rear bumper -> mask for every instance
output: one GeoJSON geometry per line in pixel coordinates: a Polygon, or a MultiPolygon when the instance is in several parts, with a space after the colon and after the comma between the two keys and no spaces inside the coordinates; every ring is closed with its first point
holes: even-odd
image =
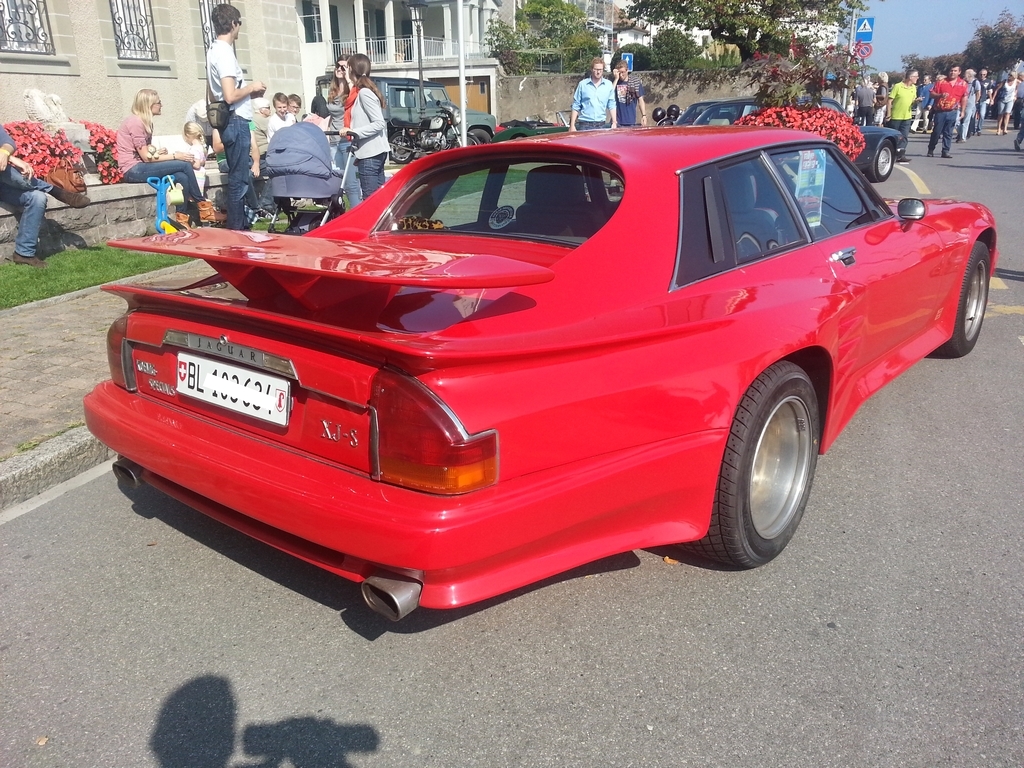
{"type": "Polygon", "coordinates": [[[424,582],[420,605],[433,608],[454,607],[492,597],[603,557],[636,548],[697,539],[706,533],[726,432],[704,432],[516,478],[465,496],[439,497],[386,485],[304,454],[250,437],[124,390],[108,380],[85,398],[86,422],[94,435],[115,451],[143,467],[145,480],[177,499],[245,533],[353,581],[362,581],[379,567],[402,572],[424,582]]]}

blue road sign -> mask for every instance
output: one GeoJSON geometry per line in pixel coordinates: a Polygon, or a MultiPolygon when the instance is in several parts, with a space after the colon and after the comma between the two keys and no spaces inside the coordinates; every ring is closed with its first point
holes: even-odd
{"type": "Polygon", "coordinates": [[[866,17],[857,19],[855,27],[855,42],[860,43],[872,42],[874,23],[874,17],[866,17]]]}
{"type": "Polygon", "coordinates": [[[621,55],[621,59],[625,61],[627,65],[629,71],[633,71],[633,53],[629,52],[622,52],[621,55]]]}

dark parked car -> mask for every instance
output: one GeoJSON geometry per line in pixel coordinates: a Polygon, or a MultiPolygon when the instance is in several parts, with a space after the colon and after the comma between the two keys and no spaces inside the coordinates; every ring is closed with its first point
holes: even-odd
{"type": "MultiPolygon", "coordinates": [[[[889,177],[896,161],[904,156],[908,142],[898,131],[888,128],[872,126],[859,127],[867,145],[853,163],[873,182],[885,182],[889,177]]],[[[675,125],[731,125],[741,118],[756,111],[758,107],[753,98],[743,98],[713,102],[695,119],[690,123],[681,122],[689,110],[678,118],[675,125]]],[[[822,99],[822,106],[846,114],[840,103],[832,99],[822,99]]]]}

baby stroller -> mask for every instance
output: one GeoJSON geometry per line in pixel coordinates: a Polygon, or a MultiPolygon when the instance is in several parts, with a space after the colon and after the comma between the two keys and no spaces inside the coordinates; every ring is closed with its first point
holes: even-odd
{"type": "MultiPolygon", "coordinates": [[[[352,162],[350,153],[343,172],[333,169],[331,163],[331,147],[323,130],[313,123],[301,122],[277,131],[269,143],[266,159],[266,167],[272,194],[279,211],[288,218],[284,234],[304,234],[345,212],[341,189],[352,162]]],[[[280,225],[276,217],[267,231],[275,233],[280,225]]]]}

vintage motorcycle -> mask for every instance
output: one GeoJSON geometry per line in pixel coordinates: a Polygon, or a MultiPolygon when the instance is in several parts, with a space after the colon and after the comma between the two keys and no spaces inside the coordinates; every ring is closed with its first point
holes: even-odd
{"type": "MultiPolygon", "coordinates": [[[[419,121],[411,122],[393,118],[388,121],[388,133],[391,150],[391,161],[397,164],[406,164],[418,157],[435,152],[460,146],[458,126],[461,120],[459,110],[453,103],[445,101],[435,101],[434,105],[438,114],[427,116],[419,121]]],[[[467,135],[467,144],[472,145],[479,142],[471,135],[467,135]]]]}

